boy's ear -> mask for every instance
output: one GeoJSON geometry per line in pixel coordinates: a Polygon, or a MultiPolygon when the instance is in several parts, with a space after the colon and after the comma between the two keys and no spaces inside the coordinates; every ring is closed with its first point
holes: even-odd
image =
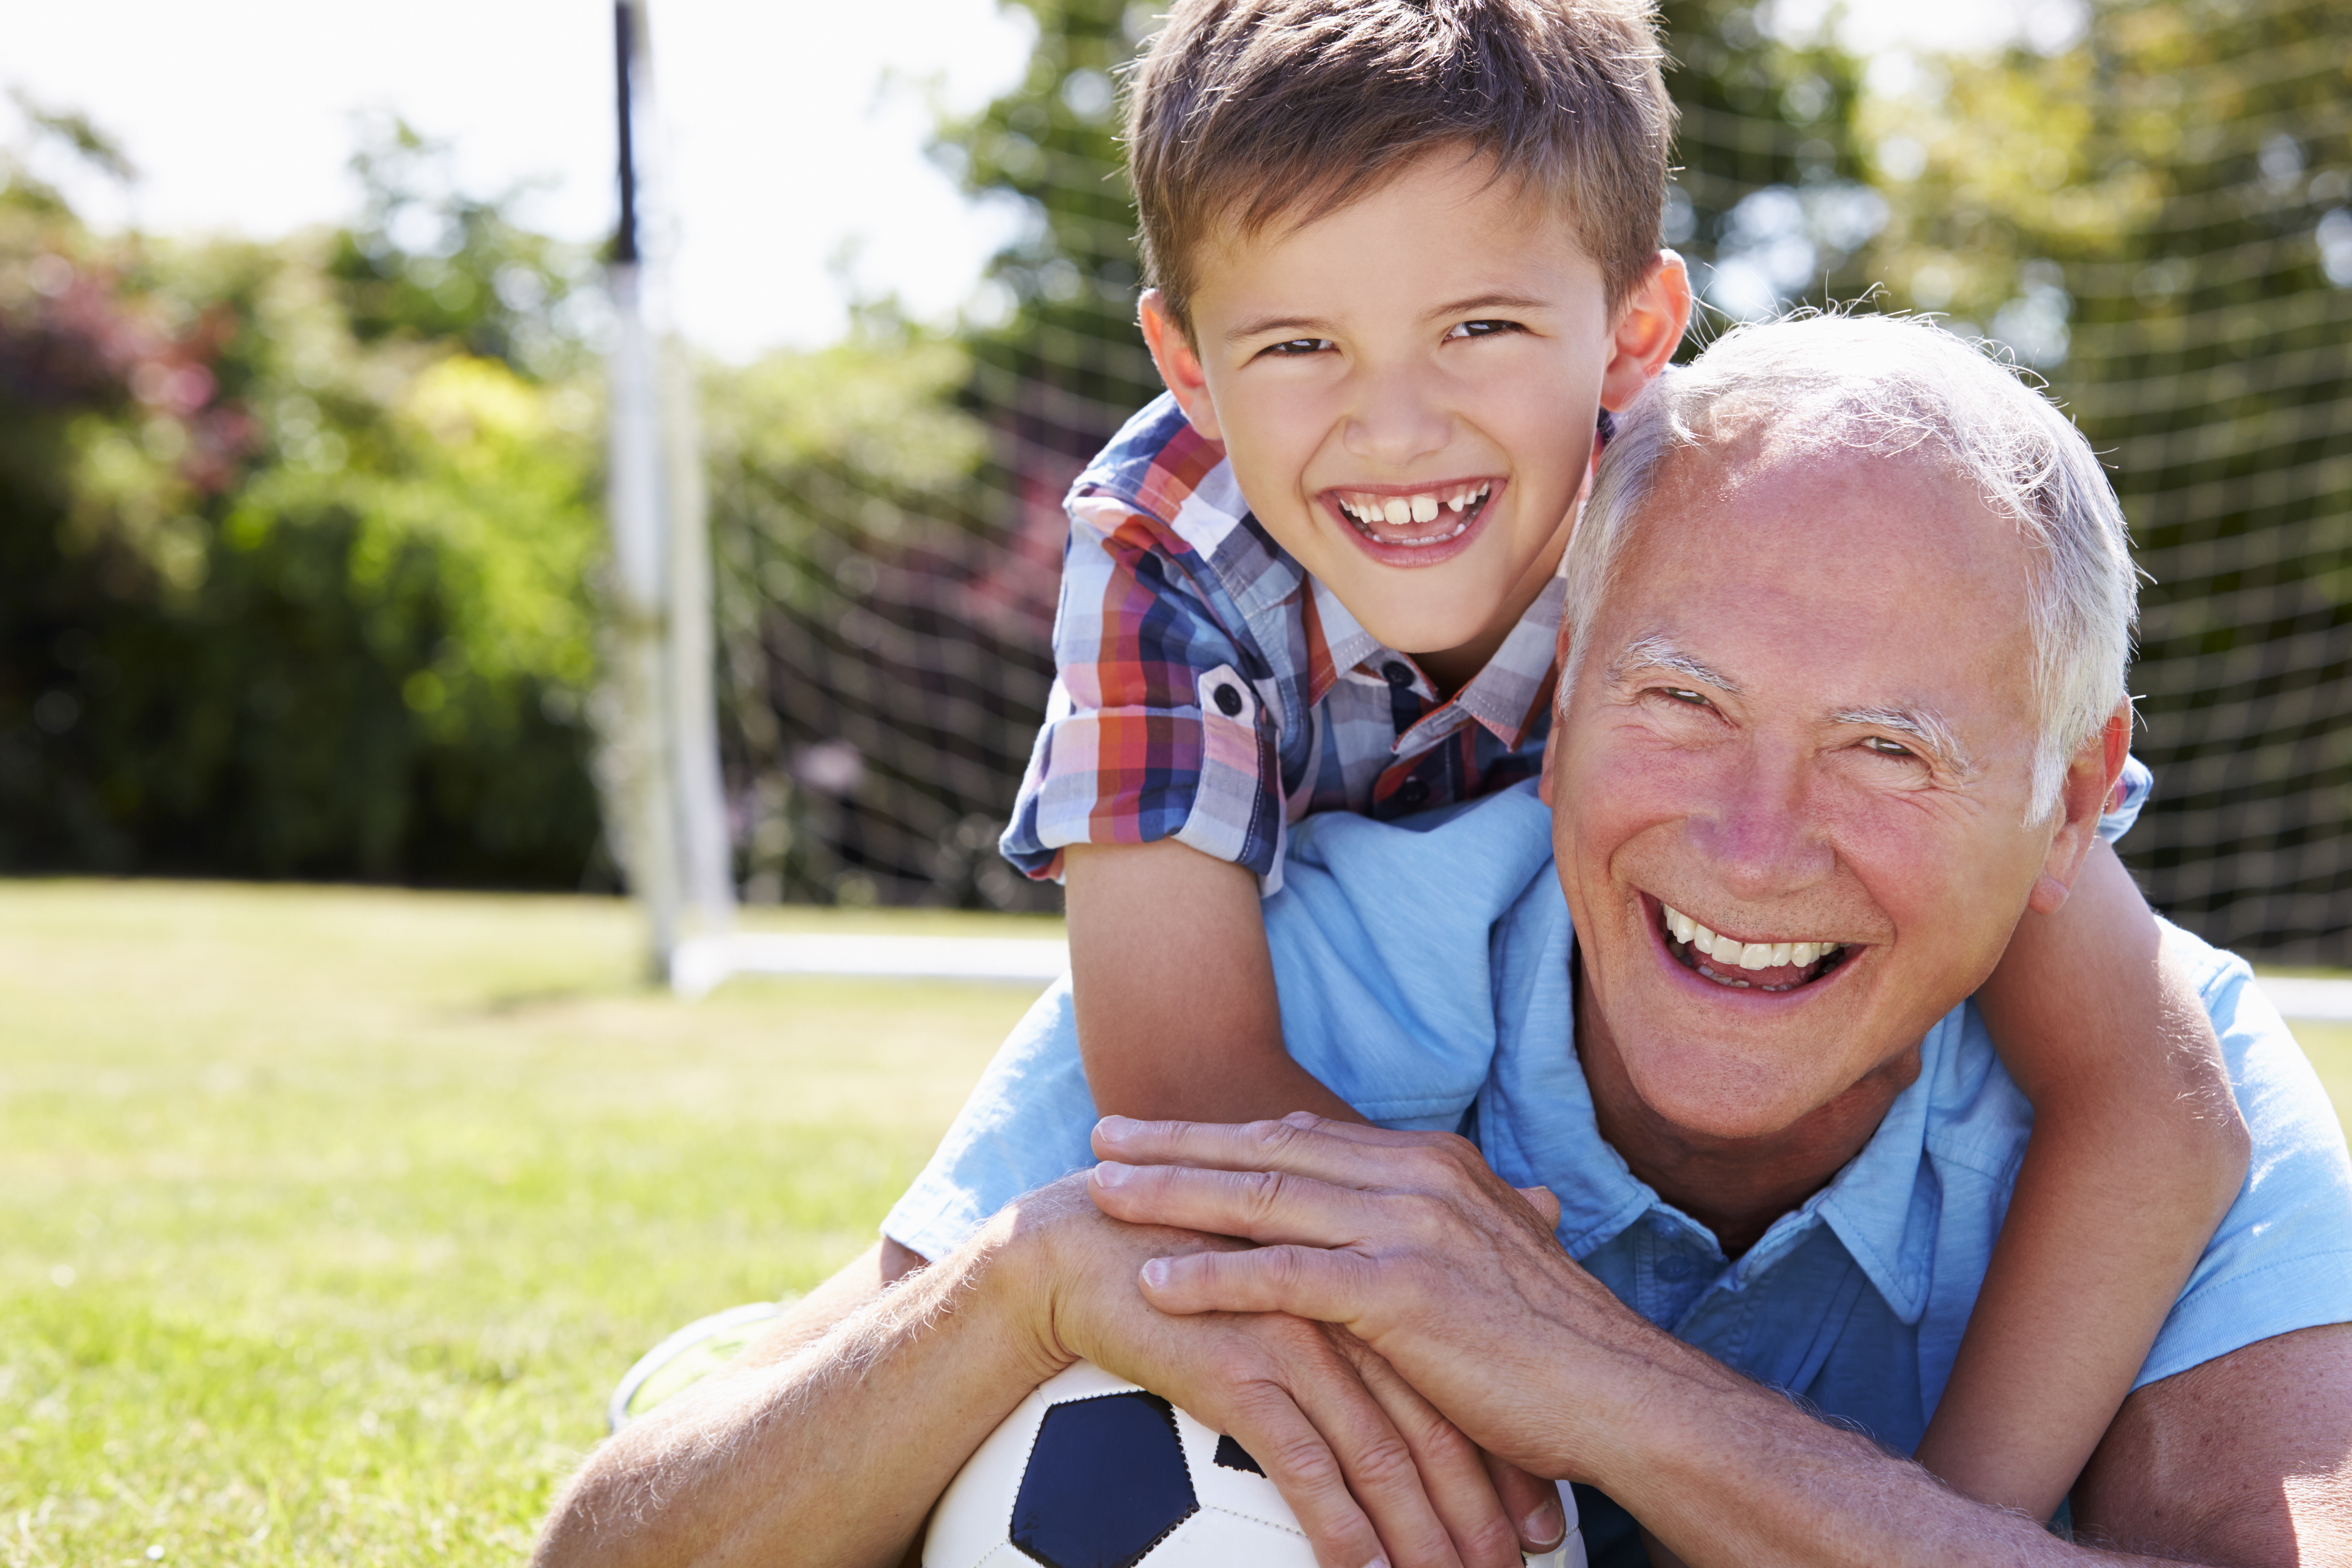
{"type": "Polygon", "coordinates": [[[2028,907],[2036,913],[2053,914],[2067,900],[2087,856],[2096,841],[2099,822],[2107,808],[2129,753],[2132,719],[2128,700],[2119,704],[2101,731],[2080,748],[2071,762],[2060,795],[2061,818],[2046,856],[2043,869],[2029,897],[2028,907]]]}
{"type": "Polygon", "coordinates": [[[1686,269],[1681,258],[1673,250],[1662,250],[1622,308],[1613,338],[1612,354],[1604,373],[1601,403],[1610,410],[1624,408],[1670,361],[1685,333],[1694,305],[1686,269]]]}
{"type": "Polygon", "coordinates": [[[1152,360],[1163,381],[1195,430],[1207,440],[1222,441],[1213,405],[1207,389],[1204,367],[1186,329],[1172,317],[1161,289],[1146,289],[1139,299],[1139,324],[1152,360]]]}

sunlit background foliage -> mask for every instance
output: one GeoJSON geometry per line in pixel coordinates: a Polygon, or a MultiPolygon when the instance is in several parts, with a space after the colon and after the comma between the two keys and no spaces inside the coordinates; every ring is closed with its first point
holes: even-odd
{"type": "MultiPolygon", "coordinates": [[[[390,121],[362,141],[350,226],[268,246],[93,235],[17,165],[0,190],[0,866],[569,887],[611,885],[593,790],[601,473],[597,258],[517,228],[506,196],[456,189],[441,152],[390,121]]],[[[1856,58],[1801,7],[1673,0],[1663,8],[1684,132],[1663,226],[1704,289],[1707,331],[1804,300],[1937,311],[2047,379],[2113,463],[2148,569],[2141,746],[2160,778],[2156,805],[2127,847],[2160,902],[2220,940],[2300,959],[2352,957],[2352,726],[2339,719],[2352,582],[2346,361],[2352,320],[2351,0],[2189,0],[2036,7],[2025,37],[1997,57],[1856,58]]],[[[972,310],[956,323],[910,322],[890,299],[865,300],[842,342],[701,373],[719,601],[723,741],[741,886],[751,899],[1050,907],[992,852],[1044,702],[1064,489],[1091,451],[1157,388],[1133,327],[1135,258],[1116,140],[1118,79],[1157,8],[1100,0],[1011,0],[1036,24],[1030,70],[1005,97],[939,130],[936,155],[975,195],[1026,215],[972,310]]],[[[119,164],[100,128],[51,115],[48,133],[119,164]]]]}

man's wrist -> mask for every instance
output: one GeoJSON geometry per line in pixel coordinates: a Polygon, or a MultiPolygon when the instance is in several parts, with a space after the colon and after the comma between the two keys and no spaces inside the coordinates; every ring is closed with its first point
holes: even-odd
{"type": "Polygon", "coordinates": [[[1680,1472],[1706,1463],[1698,1449],[1709,1426],[1721,1421],[1727,1400],[1770,1397],[1750,1381],[1628,1311],[1616,1332],[1597,1336],[1587,1324],[1562,1327],[1559,1352],[1543,1355],[1543,1364],[1560,1369],[1560,1382],[1549,1403],[1562,1417],[1547,1436],[1546,1450],[1529,1468],[1594,1486],[1631,1507],[1631,1496],[1650,1488],[1671,1493],[1680,1472]]]}
{"type": "Polygon", "coordinates": [[[1072,1276],[1066,1247],[1076,1222],[1093,1217],[1094,1210],[1079,1181],[1065,1180],[1015,1200],[990,1219],[957,1256],[964,1278],[956,1310],[971,1310],[982,1317],[1003,1352],[1041,1384],[1081,1358],[1061,1338],[1059,1309],[1065,1282],[1072,1276]]]}

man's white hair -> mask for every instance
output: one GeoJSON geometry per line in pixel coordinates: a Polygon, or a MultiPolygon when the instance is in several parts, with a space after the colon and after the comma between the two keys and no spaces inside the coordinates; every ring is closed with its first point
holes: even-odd
{"type": "MultiPolygon", "coordinates": [[[[1618,416],[1590,500],[1562,563],[1570,652],[1559,690],[1565,706],[1597,615],[1639,526],[1664,523],[1647,505],[1669,452],[1760,435],[1795,460],[1831,445],[1891,456],[1929,447],[1999,514],[2015,521],[2039,558],[2030,596],[2037,734],[2028,823],[2043,821],[2056,806],[2070,759],[2103,728],[2123,694],[2137,610],[2137,584],[2125,521],[2110,481],[2084,437],[2054,405],[1976,346],[1921,318],[1809,313],[1730,331],[1686,366],[1667,368],[1618,416]]],[[[1920,605],[1924,631],[1937,606],[1920,605]]]]}

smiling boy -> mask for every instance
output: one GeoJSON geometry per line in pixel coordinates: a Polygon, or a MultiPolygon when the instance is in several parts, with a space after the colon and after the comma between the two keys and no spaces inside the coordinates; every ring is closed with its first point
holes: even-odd
{"type": "MultiPolygon", "coordinates": [[[[1673,120],[1649,10],[1635,0],[1181,0],[1133,78],[1127,141],[1147,278],[1140,326],[1170,393],[1137,416],[1077,481],[1056,632],[1057,684],[1003,847],[1026,874],[1066,880],[1078,1046],[1095,1108],[1136,1118],[1238,1122],[1300,1110],[1364,1119],[1287,1055],[1259,900],[1277,890],[1287,825],[1334,809],[1388,818],[1488,795],[1535,773],[1543,760],[1564,584],[1556,576],[1612,407],[1623,408],[1673,356],[1692,308],[1682,262],[1657,244],[1673,120]]],[[[2097,850],[2065,916],[2029,919],[1980,1000],[2038,1123],[1992,1274],[1922,1460],[1975,1496],[2046,1510],[2114,1413],[2182,1279],[2243,1175],[2243,1129],[2210,1092],[2221,1079],[2212,1031],[2156,970],[2153,917],[2108,849],[2097,850]]],[[[1060,1171],[1011,1166],[973,1187],[947,1147],[887,1223],[886,1275],[952,1247],[979,1215],[1060,1171]]],[[[1709,931],[1694,965],[1713,984],[1780,988],[1815,982],[1837,961],[1759,931],[1709,931]]],[[[1932,739],[1888,725],[1877,740],[1929,757],[1932,739]]],[[[2128,825],[2148,780],[2137,764],[2113,833],[2128,825]]],[[[1447,916],[1433,909],[1395,910],[1401,929],[1447,916]]]]}

